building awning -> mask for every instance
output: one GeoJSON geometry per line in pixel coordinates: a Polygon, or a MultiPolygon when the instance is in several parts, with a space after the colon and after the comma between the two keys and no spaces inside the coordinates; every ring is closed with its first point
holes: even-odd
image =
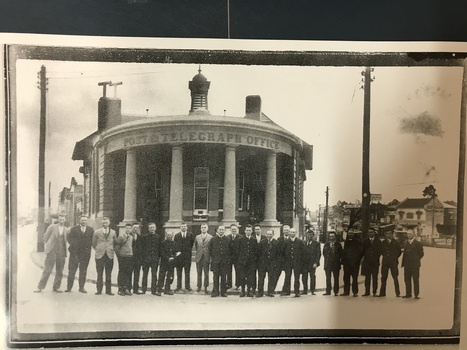
{"type": "Polygon", "coordinates": [[[94,137],[98,132],[99,131],[95,131],[95,132],[89,135],[85,138],[75,143],[75,147],[72,156],[72,160],[85,160],[92,150],[93,145],[92,141],[94,137]]]}

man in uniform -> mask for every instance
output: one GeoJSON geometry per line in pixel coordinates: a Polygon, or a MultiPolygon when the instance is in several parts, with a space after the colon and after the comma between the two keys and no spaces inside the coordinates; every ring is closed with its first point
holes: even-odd
{"type": "Polygon", "coordinates": [[[91,254],[92,240],[94,230],[90,227],[86,225],[88,220],[87,216],[82,215],[80,218],[80,224],[70,229],[67,240],[69,244],[69,249],[70,255],[68,265],[68,271],[67,288],[64,292],[70,292],[73,286],[76,272],[79,267],[79,292],[83,293],[87,293],[84,287],[86,280],[88,264],[89,264],[91,254]]]}
{"type": "Polygon", "coordinates": [[[187,231],[187,223],[182,223],[180,227],[180,232],[175,235],[174,240],[177,244],[180,249],[181,254],[178,258],[177,265],[177,285],[176,292],[181,290],[182,286],[182,271],[184,271],[185,281],[185,287],[186,291],[192,291],[190,284],[190,275],[192,255],[192,250],[194,242],[194,237],[192,233],[187,231]]]}
{"type": "Polygon", "coordinates": [[[358,298],[358,277],[360,262],[362,258],[363,252],[363,242],[359,239],[355,237],[355,232],[351,231],[348,231],[344,246],[342,257],[342,263],[344,271],[344,291],[340,296],[346,296],[350,295],[350,280],[352,277],[352,288],[353,296],[358,298]]]}
{"type": "Polygon", "coordinates": [[[144,245],[142,251],[143,255],[142,262],[143,266],[142,289],[143,294],[146,293],[148,286],[148,278],[149,270],[151,270],[151,292],[154,296],[157,292],[157,273],[159,264],[161,245],[161,240],[160,236],[156,232],[156,224],[152,222],[148,224],[148,234],[144,236],[144,245]]]}
{"type": "Polygon", "coordinates": [[[97,290],[96,295],[102,294],[103,284],[103,274],[105,269],[105,277],[106,295],[114,295],[111,290],[111,278],[114,262],[114,241],[116,238],[116,234],[114,230],[109,228],[110,220],[108,217],[102,217],[102,227],[94,232],[92,245],[95,250],[95,256],[97,275],[97,290]]]}
{"type": "Polygon", "coordinates": [[[273,229],[268,229],[266,233],[266,239],[261,240],[259,248],[260,253],[259,266],[258,292],[257,297],[263,297],[264,293],[264,282],[266,274],[267,272],[268,276],[268,283],[266,295],[270,297],[274,297],[274,288],[276,283],[276,279],[275,275],[277,271],[277,260],[279,252],[278,248],[278,244],[277,240],[273,239],[274,233],[273,229]]]}
{"type": "Polygon", "coordinates": [[[341,267],[342,247],[340,243],[336,242],[336,235],[334,232],[330,232],[328,236],[328,241],[324,245],[323,249],[324,263],[324,268],[326,279],[326,292],[322,295],[331,295],[331,290],[333,290],[335,296],[337,296],[339,291],[339,275],[341,267]],[[332,288],[331,274],[334,280],[333,286],[332,288]]]}
{"type": "Polygon", "coordinates": [[[415,239],[415,234],[413,229],[408,229],[407,234],[408,239],[405,244],[401,267],[404,267],[404,278],[406,289],[406,293],[403,298],[412,298],[412,279],[413,281],[413,288],[415,299],[419,299],[419,281],[421,261],[424,255],[423,247],[421,243],[415,239]]]}
{"type": "Polygon", "coordinates": [[[241,237],[238,231],[238,227],[235,223],[230,225],[231,235],[227,237],[229,237],[231,241],[231,265],[228,270],[227,281],[227,289],[231,288],[234,284],[233,285],[232,272],[233,267],[235,271],[235,286],[237,291],[240,287],[239,271],[238,262],[238,258],[239,242],[241,237]]]}
{"type": "Polygon", "coordinates": [[[220,292],[221,297],[227,297],[226,290],[227,292],[227,274],[230,263],[230,239],[224,235],[225,231],[225,227],[221,225],[216,229],[216,235],[212,237],[210,247],[211,265],[211,269],[213,272],[213,289],[210,297],[218,297],[220,292]]]}
{"type": "Polygon", "coordinates": [[[399,273],[398,268],[398,259],[401,254],[401,249],[400,245],[397,240],[393,239],[393,232],[387,231],[385,234],[385,239],[382,243],[382,254],[381,277],[381,285],[379,297],[386,297],[386,285],[389,269],[394,282],[394,284],[396,297],[400,297],[400,290],[398,278],[399,273]]]}
{"type": "Polygon", "coordinates": [[[209,270],[211,257],[210,254],[210,248],[212,237],[208,232],[208,226],[205,222],[201,226],[201,233],[195,237],[195,241],[194,244],[196,252],[195,257],[197,272],[197,292],[201,292],[203,277],[204,272],[204,290],[205,294],[208,294],[209,278],[209,270]]]}
{"type": "Polygon", "coordinates": [[[65,225],[65,215],[61,214],[58,217],[58,224],[49,225],[44,235],[45,250],[44,251],[46,255],[43,272],[42,274],[37,288],[34,292],[39,293],[45,288],[50,275],[54,266],[56,267],[56,272],[53,285],[53,291],[59,293],[63,292],[60,289],[66,255],[66,239],[69,230],[65,225]]]}
{"type": "Polygon", "coordinates": [[[258,244],[255,238],[252,234],[252,226],[248,224],[245,228],[245,236],[239,240],[238,257],[238,261],[241,289],[240,297],[245,297],[246,294],[249,297],[254,297],[255,290],[256,286],[256,273],[255,275],[257,260],[257,256],[258,244]],[[245,295],[245,287],[247,287],[247,292],[245,295]]]}
{"type": "Polygon", "coordinates": [[[371,227],[368,232],[368,238],[365,239],[363,243],[364,248],[363,249],[362,274],[365,276],[365,292],[362,296],[369,296],[370,292],[371,282],[372,284],[372,290],[373,296],[377,296],[376,295],[378,288],[378,276],[380,263],[381,249],[381,243],[380,239],[376,238],[376,231],[371,227]]]}
{"type": "Polygon", "coordinates": [[[310,278],[310,291],[312,295],[315,295],[316,283],[316,277],[315,272],[317,267],[320,263],[321,254],[321,250],[320,243],[316,239],[314,231],[310,229],[307,233],[305,246],[304,249],[304,263],[302,275],[302,282],[304,288],[302,294],[306,295],[308,292],[308,274],[310,278]]]}
{"type": "Polygon", "coordinates": [[[177,242],[173,241],[173,232],[169,230],[166,234],[165,240],[161,243],[159,276],[157,296],[161,296],[163,286],[164,287],[164,295],[173,295],[174,293],[171,289],[171,285],[173,281],[174,267],[176,263],[176,259],[181,255],[180,249],[177,242]],[[164,286],[165,281],[165,288],[164,286]]]}
{"type": "MultiPolygon", "coordinates": [[[[285,286],[286,290],[290,290],[291,286],[291,276],[293,270],[294,278],[294,291],[295,297],[300,297],[300,276],[302,268],[303,260],[303,252],[304,248],[303,241],[296,237],[296,229],[291,227],[289,235],[289,239],[285,241],[284,247],[285,267],[285,286]]],[[[283,296],[291,294],[286,292],[281,294],[283,296]]]]}

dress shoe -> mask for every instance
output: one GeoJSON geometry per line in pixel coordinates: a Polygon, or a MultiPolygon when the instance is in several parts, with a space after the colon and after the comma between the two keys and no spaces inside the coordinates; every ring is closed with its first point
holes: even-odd
{"type": "Polygon", "coordinates": [[[341,293],[340,296],[348,296],[351,294],[347,293],[341,293]]]}
{"type": "Polygon", "coordinates": [[[174,295],[174,291],[170,290],[167,290],[163,292],[165,293],[163,294],[168,295],[174,295]]]}
{"type": "Polygon", "coordinates": [[[126,295],[124,291],[118,291],[118,295],[123,296],[125,296],[126,295]]]}
{"type": "Polygon", "coordinates": [[[384,294],[379,294],[378,297],[386,297],[386,295],[384,294]]]}
{"type": "Polygon", "coordinates": [[[226,293],[222,293],[221,296],[222,297],[227,297],[227,294],[226,293]]]}
{"type": "Polygon", "coordinates": [[[161,292],[157,292],[153,295],[155,295],[160,297],[161,296],[161,292]]]}
{"type": "Polygon", "coordinates": [[[370,296],[370,293],[366,293],[362,295],[363,297],[370,296]]]}
{"type": "Polygon", "coordinates": [[[150,293],[153,295],[157,295],[157,293],[158,292],[154,291],[150,293]]]}
{"type": "Polygon", "coordinates": [[[217,297],[220,295],[217,293],[213,292],[212,294],[211,292],[211,297],[217,297]]]}
{"type": "Polygon", "coordinates": [[[177,288],[173,291],[176,293],[180,292],[181,290],[181,288],[177,288]]]}
{"type": "Polygon", "coordinates": [[[322,294],[325,296],[328,296],[332,294],[327,292],[322,294]]]}
{"type": "Polygon", "coordinates": [[[265,295],[262,293],[258,293],[256,297],[259,298],[263,297],[265,295]]]}
{"type": "Polygon", "coordinates": [[[252,292],[248,292],[247,295],[247,297],[254,297],[254,294],[252,292]]]}
{"type": "Polygon", "coordinates": [[[205,288],[205,294],[208,295],[209,293],[207,288],[205,288]]]}
{"type": "Polygon", "coordinates": [[[115,294],[111,292],[106,292],[106,296],[107,295],[113,296],[115,294]]]}
{"type": "Polygon", "coordinates": [[[300,293],[295,293],[294,297],[300,297],[300,293]]]}
{"type": "Polygon", "coordinates": [[[352,297],[358,297],[358,294],[356,293],[352,295],[354,296],[352,297]]]}
{"type": "Polygon", "coordinates": [[[302,295],[307,295],[307,291],[303,291],[299,293],[302,295]]]}
{"type": "Polygon", "coordinates": [[[373,293],[373,297],[376,297],[377,296],[376,293],[373,293]]]}
{"type": "Polygon", "coordinates": [[[125,295],[129,296],[133,295],[132,294],[127,288],[124,292],[125,295]]]}
{"type": "Polygon", "coordinates": [[[145,292],[137,291],[133,294],[140,295],[145,294],[145,292]]]}
{"type": "Polygon", "coordinates": [[[270,293],[266,295],[269,297],[275,297],[274,293],[270,293]]]}
{"type": "Polygon", "coordinates": [[[241,288],[238,286],[234,289],[237,291],[241,288]]]}
{"type": "Polygon", "coordinates": [[[239,296],[242,298],[243,297],[245,297],[245,292],[242,291],[239,296]]]}
{"type": "Polygon", "coordinates": [[[411,295],[406,295],[402,296],[402,298],[410,298],[413,296],[411,295]]]}
{"type": "Polygon", "coordinates": [[[397,299],[398,298],[401,297],[400,294],[396,294],[397,299]]]}
{"type": "Polygon", "coordinates": [[[286,292],[282,292],[281,295],[282,296],[290,296],[290,293],[286,292]]]}
{"type": "Polygon", "coordinates": [[[186,287],[188,288],[185,288],[187,292],[192,292],[193,291],[190,287],[186,287]]]}
{"type": "Polygon", "coordinates": [[[82,288],[78,290],[80,291],[78,292],[83,293],[87,293],[87,291],[83,288],[82,288]]]}
{"type": "Polygon", "coordinates": [[[421,298],[417,295],[416,297],[415,295],[415,299],[419,299],[421,298]]]}
{"type": "Polygon", "coordinates": [[[43,290],[39,288],[35,290],[34,289],[34,293],[41,293],[42,291],[43,290]]]}
{"type": "Polygon", "coordinates": [[[96,295],[101,295],[102,293],[103,292],[99,292],[99,291],[94,294],[96,295]]]}
{"type": "Polygon", "coordinates": [[[59,289],[53,289],[53,292],[58,293],[63,293],[63,291],[59,289]]]}
{"type": "Polygon", "coordinates": [[[199,293],[201,290],[202,289],[198,287],[196,291],[197,292],[199,293]]]}
{"type": "Polygon", "coordinates": [[[316,295],[315,292],[312,292],[311,295],[316,295]]]}
{"type": "Polygon", "coordinates": [[[71,292],[71,289],[66,289],[64,292],[69,293],[67,292],[71,292]]]}

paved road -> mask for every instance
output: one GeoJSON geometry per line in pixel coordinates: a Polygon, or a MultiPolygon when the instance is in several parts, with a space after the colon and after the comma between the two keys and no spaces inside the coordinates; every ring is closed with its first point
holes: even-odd
{"type": "MultiPolygon", "coordinates": [[[[42,257],[34,252],[35,246],[34,226],[30,225],[18,229],[18,252],[17,281],[16,310],[18,331],[29,333],[100,331],[190,329],[198,330],[217,329],[347,329],[450,329],[452,325],[453,310],[455,250],[425,248],[421,277],[421,300],[394,297],[392,283],[388,283],[388,298],[339,297],[318,295],[314,296],[262,298],[241,298],[232,294],[227,298],[213,298],[195,293],[180,295],[156,297],[149,294],[126,297],[101,295],[95,296],[93,283],[87,283],[88,295],[75,292],[58,294],[51,292],[51,279],[46,290],[39,294],[33,293],[42,271],[36,264],[42,257]]],[[[319,288],[324,285],[323,272],[320,268],[317,272],[319,288]]],[[[91,280],[96,275],[92,259],[88,273],[91,280]]],[[[403,282],[401,277],[402,292],[404,291],[403,282]]],[[[66,283],[64,278],[62,286],[66,283]]]]}

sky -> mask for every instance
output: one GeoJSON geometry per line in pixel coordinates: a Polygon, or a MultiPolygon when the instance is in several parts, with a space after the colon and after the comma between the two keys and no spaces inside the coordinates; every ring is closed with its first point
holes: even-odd
{"type": "MultiPolygon", "coordinates": [[[[198,72],[198,64],[164,64],[73,62],[17,60],[17,85],[18,205],[19,215],[27,215],[31,209],[37,206],[38,159],[40,94],[37,74],[43,64],[46,68],[48,77],[46,155],[46,184],[51,181],[52,210],[56,210],[59,192],[70,185],[72,176],[81,184],[84,180],[78,170],[83,162],[71,160],[74,144],[97,129],[97,103],[103,92],[97,82],[110,80],[123,82],[116,92],[122,103],[122,113],[146,115],[153,116],[188,114],[190,107],[190,94],[188,83],[198,72]]],[[[361,67],[299,67],[277,66],[211,65],[205,64],[200,67],[211,84],[208,96],[210,114],[240,117],[245,116],[245,96],[260,95],[262,99],[262,111],[275,122],[313,146],[313,170],[307,171],[303,202],[312,210],[325,203],[325,189],[329,185],[329,203],[334,205],[338,200],[353,201],[361,199],[363,96],[361,67]]],[[[452,67],[409,68],[405,67],[389,68],[374,68],[371,97],[370,192],[382,195],[383,202],[410,197],[422,197],[422,190],[430,184],[434,185],[441,200],[456,200],[459,138],[462,68],[452,67]]],[[[109,88],[108,95],[113,95],[113,88],[109,88]]]]}

